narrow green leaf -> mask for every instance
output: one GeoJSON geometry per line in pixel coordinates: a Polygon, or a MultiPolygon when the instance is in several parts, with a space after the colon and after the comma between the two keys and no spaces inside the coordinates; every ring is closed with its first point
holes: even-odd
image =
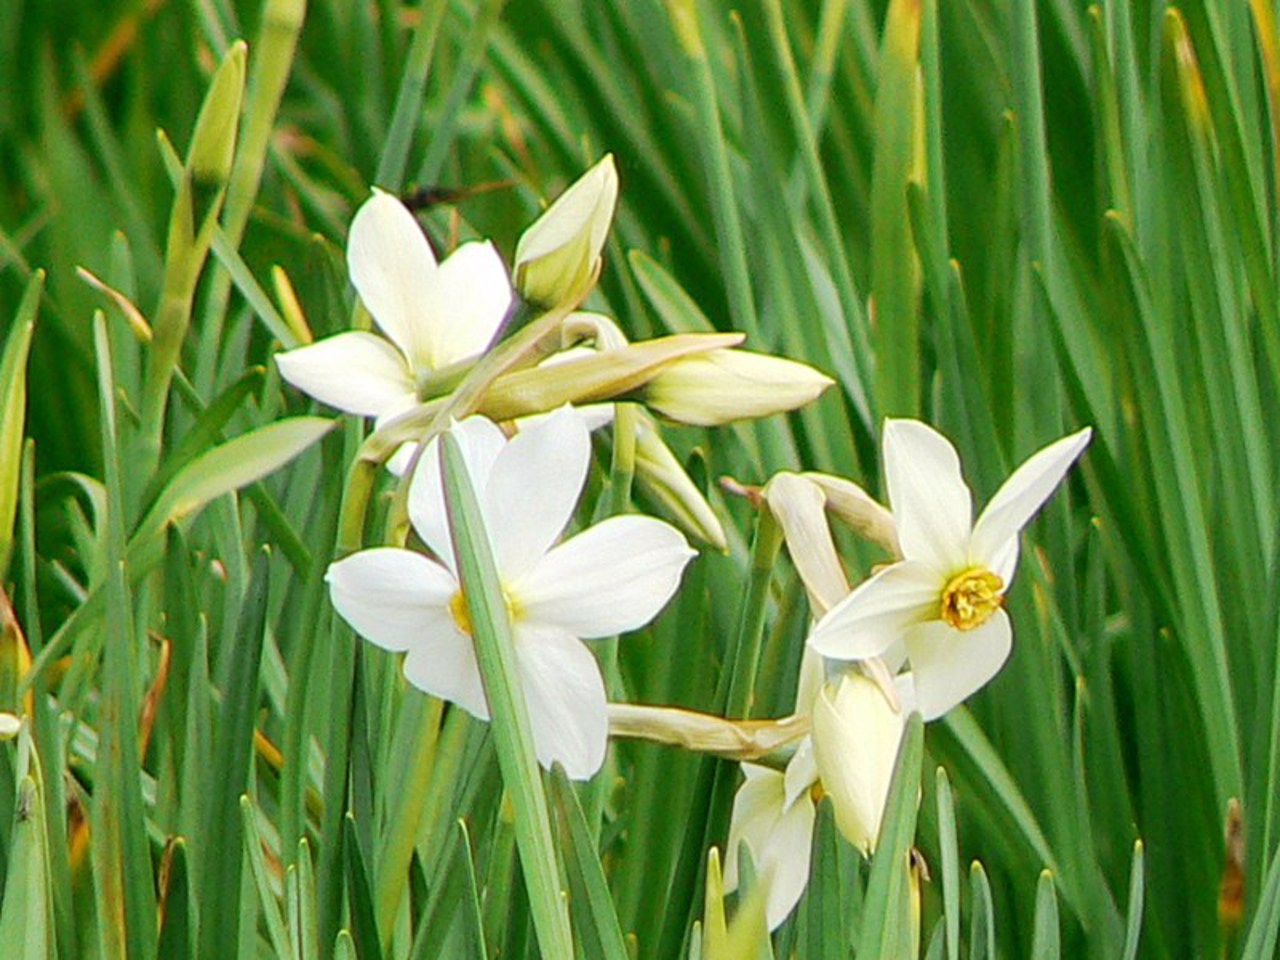
{"type": "Polygon", "coordinates": [[[1134,845],[1130,878],[1126,925],[1126,932],[1122,956],[1124,960],[1136,960],[1142,932],[1144,904],[1144,843],[1139,839],[1134,845]]]}
{"type": "Polygon", "coordinates": [[[275,471],[312,445],[334,427],[336,421],[317,417],[296,417],[280,420],[235,438],[199,456],[178,472],[157,499],[156,504],[140,526],[139,536],[188,517],[219,496],[232,492],[275,471]]]}
{"type": "Polygon", "coordinates": [[[262,550],[255,560],[249,586],[233,630],[227,632],[234,646],[226,652],[220,672],[222,702],[214,724],[211,763],[205,774],[203,792],[206,814],[200,837],[200,923],[202,956],[233,956],[239,936],[239,900],[244,844],[244,822],[240,799],[249,787],[251,753],[258,711],[260,670],[266,624],[270,568],[269,555],[262,550]]]}
{"type": "Polygon", "coordinates": [[[103,521],[106,551],[102,588],[105,594],[106,620],[102,642],[104,680],[94,772],[96,780],[91,814],[95,828],[90,833],[100,944],[108,960],[151,960],[155,955],[155,894],[141,789],[142,775],[137,734],[139,646],[127,581],[124,523],[124,488],[116,419],[113,368],[104,315],[97,311],[94,321],[107,499],[106,514],[103,521]]]}
{"type": "Polygon", "coordinates": [[[344,819],[344,839],[343,843],[351,932],[359,955],[363,957],[382,957],[382,953],[368,875],[358,839],[354,818],[349,811],[344,819]]]}
{"type": "Polygon", "coordinates": [[[921,20],[919,0],[891,0],[886,15],[875,104],[873,169],[871,192],[871,294],[874,304],[874,321],[871,325],[875,360],[875,398],[877,415],[914,416],[921,410],[920,323],[918,308],[919,268],[911,235],[906,189],[916,163],[919,51],[921,20]]]}
{"type": "Polygon", "coordinates": [[[29,281],[0,355],[0,580],[6,576],[13,547],[14,526],[17,510],[27,405],[27,363],[37,311],[44,285],[44,272],[37,270],[29,281]]]}
{"type": "Polygon", "coordinates": [[[33,775],[27,775],[19,782],[14,822],[8,852],[3,902],[0,906],[0,955],[13,960],[47,960],[54,955],[54,931],[47,866],[45,810],[41,791],[33,775]]]}
{"type": "Polygon", "coordinates": [[[980,862],[974,860],[970,872],[971,905],[970,912],[971,920],[969,960],[996,960],[997,950],[993,901],[989,882],[985,871],[980,862]]]}
{"type": "Polygon", "coordinates": [[[936,771],[935,777],[942,887],[943,908],[946,936],[946,955],[949,960],[960,960],[960,895],[959,856],[955,814],[950,783],[944,768],[940,766],[936,771]]]}
{"type": "Polygon", "coordinates": [[[248,793],[240,796],[240,807],[243,826],[245,850],[258,894],[260,916],[264,917],[269,939],[276,956],[282,958],[293,956],[294,950],[277,898],[272,890],[264,855],[262,842],[257,823],[257,811],[248,793]]]}
{"type": "Polygon", "coordinates": [[[1037,887],[1033,940],[1031,954],[1032,960],[1059,960],[1061,954],[1058,907],[1053,877],[1051,871],[1046,870],[1041,873],[1037,887]]]}
{"type": "Polygon", "coordinates": [[[477,657],[491,715],[491,730],[505,786],[511,794],[516,838],[535,928],[544,956],[569,958],[573,950],[568,914],[563,900],[545,795],[536,757],[526,703],[520,688],[510,620],[480,510],[457,440],[443,433],[441,445],[446,507],[459,574],[471,622],[477,657]]]}
{"type": "Polygon", "coordinates": [[[863,905],[863,923],[858,942],[857,956],[886,957],[896,955],[911,922],[908,892],[910,881],[909,850],[914,840],[923,749],[923,722],[918,714],[913,714],[906,725],[886,804],[886,810],[863,905]]]}
{"type": "Polygon", "coordinates": [[[182,837],[173,837],[166,847],[160,870],[162,882],[160,912],[160,931],[158,941],[157,956],[166,960],[193,960],[196,956],[196,937],[186,844],[182,837]]]}
{"type": "Polygon", "coordinates": [[[564,856],[566,876],[569,882],[571,914],[577,921],[574,925],[580,936],[580,948],[586,956],[603,960],[629,960],[616,911],[592,835],[572,785],[558,765],[551,774],[551,794],[560,826],[561,848],[564,856]]]}

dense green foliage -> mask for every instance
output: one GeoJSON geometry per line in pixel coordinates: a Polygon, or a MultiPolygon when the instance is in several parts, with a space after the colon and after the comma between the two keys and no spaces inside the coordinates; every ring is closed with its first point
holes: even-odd
{"type": "MultiPolygon", "coordinates": [[[[839,382],[812,407],[755,424],[665,431],[730,528],[728,553],[703,552],[660,621],[616,645],[624,698],[736,716],[779,717],[789,710],[808,617],[793,568],[752,544],[755,511],[716,485],[721,475],[760,485],[777,469],[823,469],[880,492],[878,436],[885,415],[921,416],[954,438],[980,503],[1029,452],[1086,423],[1096,431],[1080,467],[1029,532],[1009,607],[1016,626],[1014,657],[991,686],[940,722],[909,729],[879,854],[866,866],[821,813],[808,897],[769,945],[746,927],[717,929],[715,891],[738,767],[668,747],[622,742],[589,786],[543,777],[576,949],[583,957],[904,956],[911,844],[925,861],[919,952],[930,957],[1272,957],[1280,924],[1280,266],[1280,43],[1273,0],[1185,5],[955,0],[745,0],[734,14],[715,0],[361,2],[257,0],[96,4],[8,0],[0,34],[0,579],[14,609],[0,633],[0,708],[31,717],[22,737],[0,746],[0,957],[531,957],[538,946],[489,728],[405,685],[396,658],[361,643],[330,608],[322,576],[336,549],[345,476],[366,428],[283,387],[270,355],[297,342],[300,316],[318,337],[353,323],[343,251],[347,223],[369,189],[456,188],[421,217],[438,250],[486,235],[508,256],[540,206],[606,150],[615,153],[622,189],[600,284],[587,305],[613,315],[631,338],[702,329],[745,330],[750,347],[808,361],[839,382]],[[194,150],[192,131],[220,63],[228,89],[247,77],[226,201],[210,201],[227,135],[194,150]],[[76,272],[81,266],[137,307],[136,317],[76,272]],[[1239,809],[1238,843],[1223,842],[1229,809],[1239,809]]],[[[602,444],[582,517],[611,510],[609,455],[602,444]]],[[[380,542],[394,484],[380,479],[365,540],[380,542]]],[[[842,539],[855,579],[883,557],[842,539]]]]}

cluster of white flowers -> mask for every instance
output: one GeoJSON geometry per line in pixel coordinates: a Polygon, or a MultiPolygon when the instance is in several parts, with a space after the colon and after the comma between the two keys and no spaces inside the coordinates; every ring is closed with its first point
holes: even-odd
{"type": "Polygon", "coordinates": [[[887,511],[846,481],[781,474],[765,495],[778,516],[815,611],[796,709],[811,716],[811,734],[799,745],[784,774],[744,764],[746,780],[734,801],[726,869],[726,889],[737,886],[737,845],[745,842],[768,885],[766,913],[771,930],[781,924],[801,897],[808,878],[815,792],[831,798],[837,826],[847,839],[866,854],[874,850],[907,715],[917,710],[926,721],[941,717],[991,680],[1011,654],[1012,626],[1003,602],[1017,565],[1020,533],[1042,507],[1091,439],[1088,428],[1054,442],[1029,458],[1006,480],[974,523],[971,491],[964,480],[955,448],[940,433],[917,420],[889,419],[883,432],[883,465],[889,502],[887,511]],[[824,486],[829,489],[838,481],[858,524],[899,555],[849,592],[826,523],[824,486]]]}
{"type": "MultiPolygon", "coordinates": [[[[778,474],[765,489],[765,504],[779,520],[814,613],[795,709],[810,725],[783,771],[747,762],[733,808],[725,875],[728,890],[738,885],[739,851],[745,844],[767,888],[766,914],[770,929],[782,924],[805,890],[817,800],[830,797],[839,830],[866,855],[874,850],[907,715],[939,718],[991,680],[1011,653],[1012,626],[1003,605],[1019,556],[1019,536],[1090,441],[1088,428],[1059,440],[1033,455],[1009,477],[976,520],[955,448],[940,434],[917,420],[890,419],[883,429],[883,466],[888,505],[882,507],[850,481],[814,474],[778,474]],[[887,546],[896,557],[851,590],[827,524],[827,512],[842,514],[863,534],[887,546]]],[[[483,416],[468,417],[451,428],[477,496],[513,631],[515,655],[539,761],[583,780],[603,764],[609,732],[608,704],[599,666],[582,640],[612,636],[646,625],[673,596],[693,552],[681,533],[660,519],[617,515],[561,540],[574,515],[592,460],[589,424],[580,410],[567,404],[548,414],[521,420],[514,436],[483,416]]],[[[618,177],[608,156],[563,194],[519,240],[513,281],[491,242],[468,242],[439,262],[414,217],[396,198],[376,190],[351,225],[347,257],[353,286],[382,334],[349,331],[277,356],[283,377],[323,403],[382,423],[448,390],[498,338],[519,294],[531,307],[548,309],[577,301],[595,282],[616,199],[618,177]]],[[[405,653],[403,672],[412,685],[487,720],[489,708],[444,502],[439,438],[431,438],[407,481],[409,518],[429,554],[396,545],[362,550],[332,564],[327,575],[334,607],[362,636],[385,650],[405,653]]],[[[694,423],[720,423],[744,408],[753,416],[800,406],[831,382],[802,364],[718,348],[663,371],[645,398],[655,410],[694,423]]],[[[626,341],[607,318],[582,314],[601,330],[596,345],[616,350],[626,341]]],[[[411,463],[408,446],[390,464],[399,472],[411,463]]]]}

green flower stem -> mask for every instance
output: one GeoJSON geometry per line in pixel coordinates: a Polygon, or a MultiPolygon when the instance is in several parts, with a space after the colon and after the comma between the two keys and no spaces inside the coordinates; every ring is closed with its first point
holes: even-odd
{"type": "Polygon", "coordinates": [[[476,654],[491,715],[491,728],[503,780],[513,803],[515,833],[534,925],[543,956],[556,959],[573,957],[572,935],[558,871],[546,799],[536,757],[526,703],[519,685],[511,624],[477,500],[458,445],[452,436],[444,433],[441,444],[443,481],[446,506],[460,578],[472,626],[476,654]]]}
{"type": "MultiPolygon", "coordinates": [[[[306,13],[307,0],[268,0],[264,7],[257,39],[254,45],[239,149],[233,162],[224,205],[222,230],[232,250],[240,245],[259,188],[278,109],[292,68],[296,46],[306,13]]],[[[195,381],[202,391],[208,391],[213,384],[232,282],[231,271],[222,268],[211,276],[208,294],[204,301],[203,320],[195,381]]]]}
{"type": "Polygon", "coordinates": [[[169,387],[178,364],[189,323],[196,286],[211,244],[213,230],[223,203],[234,152],[237,125],[244,86],[245,44],[233,44],[214,76],[197,120],[183,174],[177,191],[170,219],[161,297],[153,323],[154,336],[148,356],[141,406],[139,469],[130,472],[132,476],[149,477],[159,460],[169,387]]]}
{"type": "Polygon", "coordinates": [[[783,542],[783,530],[769,510],[763,509],[758,512],[747,591],[740,618],[736,645],[727,664],[728,688],[725,698],[725,715],[731,717],[746,717],[750,714],[764,633],[770,585],[778,554],[783,542]]]}

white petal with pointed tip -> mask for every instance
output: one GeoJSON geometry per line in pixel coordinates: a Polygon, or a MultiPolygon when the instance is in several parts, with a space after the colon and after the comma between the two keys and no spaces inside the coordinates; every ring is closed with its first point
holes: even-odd
{"type": "Polygon", "coordinates": [[[784,772],[784,804],[788,807],[809,791],[819,777],[817,762],[813,750],[812,737],[806,736],[797,744],[796,749],[784,772]]]}
{"type": "Polygon", "coordinates": [[[738,889],[739,847],[744,841],[751,851],[753,860],[758,870],[760,855],[767,846],[769,835],[780,817],[785,806],[783,774],[770,768],[744,762],[741,767],[745,780],[734,795],[723,877],[726,893],[738,889]]]}
{"type": "Polygon", "coordinates": [[[970,491],[963,478],[957,453],[948,440],[929,426],[914,420],[889,420],[884,429],[883,441],[886,484],[903,556],[907,559],[925,561],[944,574],[957,573],[967,562],[968,544],[972,521],[972,504],[970,491]]]}
{"type": "Polygon", "coordinates": [[[429,338],[431,366],[436,369],[479,355],[492,343],[512,303],[514,296],[505,265],[491,242],[472,241],[461,245],[441,263],[432,283],[429,298],[418,306],[427,322],[423,327],[429,338]]]}
{"type": "Polygon", "coordinates": [[[321,402],[357,416],[380,416],[390,409],[412,403],[415,395],[414,380],[403,355],[388,341],[372,333],[353,331],[326,338],[309,345],[275,355],[276,363],[284,380],[321,402]]]}
{"type": "Polygon", "coordinates": [[[925,722],[938,718],[976,692],[996,675],[1010,654],[1012,642],[1011,622],[1004,610],[997,610],[985,624],[968,631],[959,631],[939,620],[917,626],[908,633],[905,641],[912,666],[917,706],[925,722]]]}
{"type": "Polygon", "coordinates": [[[771,931],[782,925],[803,894],[808,881],[815,814],[815,808],[808,795],[804,795],[783,812],[762,855],[759,867],[762,878],[768,885],[766,897],[766,920],[771,931]]]}
{"type": "Polygon", "coordinates": [[[506,582],[515,581],[530,570],[567,526],[585,483],[591,455],[591,442],[584,419],[573,408],[566,405],[511,439],[495,459],[482,495],[482,506],[494,536],[497,566],[506,582]]]}
{"type": "Polygon", "coordinates": [[[515,255],[516,264],[536,259],[551,253],[575,239],[584,228],[589,230],[588,247],[598,255],[612,218],[617,194],[617,175],[611,153],[606,155],[560,194],[519,239],[515,255]]]}
{"type": "MultiPolygon", "coordinates": [[[[440,465],[439,438],[434,438],[423,452],[410,485],[408,509],[411,522],[416,532],[449,569],[455,569],[453,550],[446,514],[440,465]]],[[[472,483],[478,492],[482,492],[492,470],[493,463],[507,441],[499,427],[486,418],[477,416],[468,418],[454,425],[452,431],[459,444],[472,483]]]]}
{"type": "Polygon", "coordinates": [[[788,551],[806,589],[813,617],[820,617],[851,592],[850,586],[834,544],[826,516],[826,497],[822,489],[808,477],[783,471],[775,475],[765,487],[764,494],[771,512],[782,528],[788,551]]]}
{"type": "Polygon", "coordinates": [[[825,656],[838,659],[862,659],[880,655],[890,649],[912,625],[939,615],[942,588],[946,585],[931,567],[919,562],[903,561],[880,570],[829,611],[818,623],[808,638],[808,644],[825,656]]]}
{"type": "Polygon", "coordinates": [[[695,554],[677,530],[653,518],[627,515],[610,518],[586,530],[552,549],[524,579],[508,585],[513,601],[530,623],[552,625],[584,638],[604,637],[639,628],[653,618],[664,606],[677,589],[683,569],[695,554]]]}
{"type": "Polygon", "coordinates": [[[378,325],[405,354],[415,368],[431,366],[430,345],[432,338],[425,325],[428,319],[421,310],[432,298],[433,279],[438,269],[434,254],[414,215],[395,196],[375,190],[374,195],[362,205],[353,219],[348,237],[347,258],[351,279],[362,301],[378,325]]]}
{"type": "Polygon", "coordinates": [[[362,636],[384,649],[404,652],[433,634],[452,629],[453,621],[447,605],[458,588],[456,580],[447,570],[420,554],[397,548],[376,548],[358,552],[330,565],[326,574],[333,604],[341,616],[362,636]]]}
{"type": "Polygon", "coordinates": [[[1004,483],[986,506],[974,527],[970,549],[973,562],[982,564],[998,574],[1007,582],[1012,576],[1017,557],[1017,539],[1020,533],[1054,492],[1071,466],[1084,450],[1091,438],[1092,429],[1086,428],[1053,443],[1028,458],[1004,483]]]}
{"type": "Polygon", "coordinates": [[[572,780],[590,779],[603,764],[608,739],[608,719],[605,689],[598,665],[589,650],[576,638],[561,631],[533,628],[525,623],[516,628],[515,649],[539,762],[548,769],[558,761],[572,780]]]}

